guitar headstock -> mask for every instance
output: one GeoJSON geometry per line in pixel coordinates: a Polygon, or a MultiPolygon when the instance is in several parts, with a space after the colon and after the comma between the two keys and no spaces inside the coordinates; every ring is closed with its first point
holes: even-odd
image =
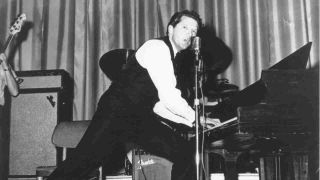
{"type": "Polygon", "coordinates": [[[23,22],[26,20],[26,15],[23,13],[17,17],[14,23],[10,26],[9,31],[9,32],[11,35],[15,35],[16,33],[20,32],[23,22]]]}

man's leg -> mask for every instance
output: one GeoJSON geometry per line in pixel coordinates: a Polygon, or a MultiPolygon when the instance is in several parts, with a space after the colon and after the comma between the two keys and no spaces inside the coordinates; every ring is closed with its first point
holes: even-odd
{"type": "Polygon", "coordinates": [[[57,168],[50,176],[47,180],[80,180],[88,174],[100,166],[105,157],[111,157],[114,152],[113,150],[116,146],[118,142],[119,128],[121,129],[121,116],[118,114],[126,114],[121,107],[121,102],[117,101],[117,97],[107,97],[108,102],[102,105],[100,104],[104,102],[100,100],[98,108],[88,128],[83,137],[76,148],[74,153],[70,156],[60,165],[57,168]]]}

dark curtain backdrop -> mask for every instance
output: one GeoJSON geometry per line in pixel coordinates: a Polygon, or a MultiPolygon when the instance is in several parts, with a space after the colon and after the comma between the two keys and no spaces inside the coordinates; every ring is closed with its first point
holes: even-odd
{"type": "MultiPolygon", "coordinates": [[[[165,35],[167,23],[174,12],[184,9],[196,10],[202,17],[205,25],[213,29],[216,36],[229,47],[232,53],[232,61],[229,67],[218,76],[227,78],[242,89],[260,78],[261,70],[270,66],[288,55],[309,41],[313,41],[308,67],[310,68],[318,66],[319,56],[319,0],[0,0],[0,43],[3,44],[8,35],[8,30],[10,23],[19,13],[27,14],[27,20],[22,30],[8,49],[7,53],[15,70],[34,70],[63,69],[67,71],[74,80],[74,99],[73,116],[74,120],[90,119],[96,107],[97,102],[102,93],[109,87],[110,81],[99,68],[98,61],[103,54],[113,49],[124,48],[135,49],[148,39],[165,35]]],[[[218,51],[213,47],[212,52],[218,51]]]]}

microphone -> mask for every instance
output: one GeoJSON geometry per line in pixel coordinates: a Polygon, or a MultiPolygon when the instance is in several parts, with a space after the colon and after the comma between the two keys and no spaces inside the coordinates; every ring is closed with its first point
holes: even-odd
{"type": "Polygon", "coordinates": [[[192,41],[192,46],[191,46],[193,50],[195,53],[195,59],[196,63],[195,64],[197,65],[197,69],[200,73],[201,72],[203,64],[202,64],[200,52],[201,44],[201,38],[197,36],[195,36],[192,41]]]}
{"type": "Polygon", "coordinates": [[[201,41],[200,37],[196,36],[195,36],[192,41],[192,48],[195,52],[196,53],[200,54],[201,41]]]}

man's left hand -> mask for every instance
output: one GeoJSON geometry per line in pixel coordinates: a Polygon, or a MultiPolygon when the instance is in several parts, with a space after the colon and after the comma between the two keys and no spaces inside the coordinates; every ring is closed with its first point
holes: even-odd
{"type": "Polygon", "coordinates": [[[201,117],[200,120],[200,124],[204,127],[209,129],[213,128],[213,127],[218,125],[221,124],[220,120],[216,118],[212,118],[204,117],[206,118],[201,117]]]}

